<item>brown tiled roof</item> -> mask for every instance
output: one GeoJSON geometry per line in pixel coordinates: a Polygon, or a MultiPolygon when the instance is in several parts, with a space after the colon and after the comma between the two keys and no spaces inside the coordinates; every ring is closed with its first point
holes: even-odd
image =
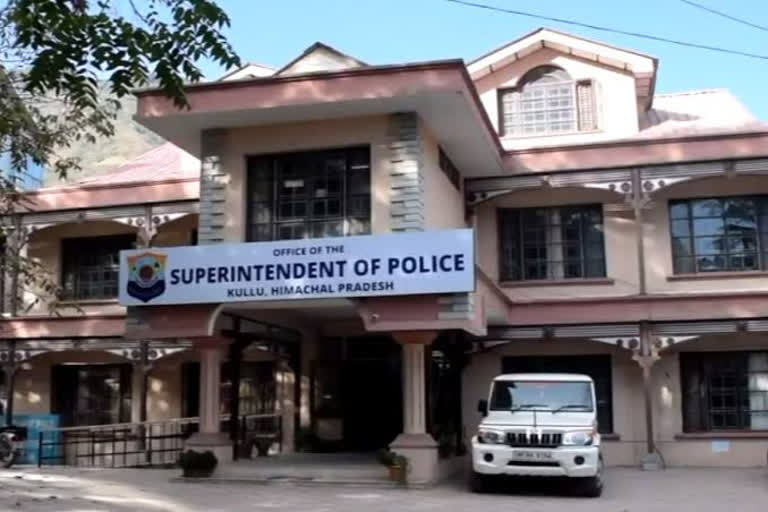
{"type": "Polygon", "coordinates": [[[136,182],[159,181],[199,177],[200,164],[197,158],[170,142],[167,142],[105,173],[89,177],[77,182],[76,185],[105,185],[136,182]]]}
{"type": "Polygon", "coordinates": [[[756,131],[767,131],[768,123],[759,121],[745,105],[727,89],[710,89],[658,95],[654,97],[652,107],[641,116],[639,138],[661,138],[683,136],[709,135],[721,133],[732,133],[756,131]]]}

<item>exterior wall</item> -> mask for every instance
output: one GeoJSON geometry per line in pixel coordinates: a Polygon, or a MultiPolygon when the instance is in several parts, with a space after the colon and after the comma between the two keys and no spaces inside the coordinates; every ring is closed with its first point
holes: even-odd
{"type": "MultiPolygon", "coordinates": [[[[106,236],[137,233],[136,228],[122,223],[107,221],[88,221],[81,223],[66,223],[45,228],[31,233],[27,247],[27,256],[43,265],[48,271],[55,282],[61,283],[61,254],[62,240],[69,238],[106,236]]],[[[187,215],[159,227],[153,245],[159,247],[190,245],[192,230],[197,228],[197,215],[187,215]]],[[[122,314],[126,309],[117,304],[117,299],[112,300],[84,301],[78,303],[76,308],[63,303],[56,313],[66,315],[99,314],[122,314]]],[[[38,302],[28,313],[40,315],[48,313],[45,300],[38,302]]],[[[28,292],[25,297],[25,304],[31,304],[40,292],[36,291],[32,293],[28,292]]]]}
{"type": "Polygon", "coordinates": [[[676,437],[683,433],[680,365],[679,353],[685,351],[715,351],[768,350],[768,335],[760,334],[710,336],[690,341],[677,346],[675,351],[664,354],[662,358],[653,368],[654,390],[654,407],[655,431],[658,447],[668,465],[673,466],[729,466],[752,467],[765,465],[768,448],[768,436],[747,439],[730,437],[726,434],[714,434],[697,439],[683,439],[676,437]],[[714,442],[728,441],[728,450],[721,452],[716,452],[714,442]]]}
{"type": "Polygon", "coordinates": [[[640,369],[631,359],[628,351],[615,348],[595,342],[574,340],[566,342],[558,341],[533,341],[527,342],[514,342],[495,348],[483,353],[474,354],[464,371],[462,385],[463,423],[467,440],[476,433],[476,429],[482,418],[476,407],[478,400],[487,398],[491,380],[502,372],[502,358],[510,356],[610,354],[613,366],[612,373],[613,414],[614,432],[620,440],[604,439],[606,463],[610,465],[633,465],[638,459],[643,446],[641,442],[645,437],[644,410],[636,404],[642,404],[642,378],[640,369]]]}
{"type": "Polygon", "coordinates": [[[574,80],[591,79],[596,83],[596,101],[598,108],[598,130],[594,132],[538,137],[502,137],[502,144],[505,149],[519,149],[540,146],[590,143],[631,136],[639,132],[639,126],[636,99],[635,80],[631,73],[621,71],[545,48],[536,52],[478,80],[475,84],[483,104],[493,125],[498,130],[498,89],[515,86],[526,72],[541,65],[555,65],[567,71],[574,80]]]}
{"type": "Polygon", "coordinates": [[[437,140],[428,128],[422,124],[424,178],[425,208],[425,224],[427,229],[448,229],[466,227],[464,198],[462,189],[457,190],[441,169],[439,163],[439,148],[437,140]]]}
{"type": "MultiPolygon", "coordinates": [[[[137,233],[135,228],[115,222],[101,221],[94,221],[77,224],[71,223],[53,226],[34,232],[30,237],[27,250],[28,257],[41,263],[46,268],[57,283],[61,282],[61,252],[62,240],[67,238],[101,236],[137,233]]],[[[101,313],[108,314],[119,314],[125,310],[114,301],[82,302],[78,304],[80,310],[74,308],[62,307],[61,314],[101,313]]],[[[41,301],[29,312],[33,314],[46,314],[47,310],[45,302],[41,301]]],[[[25,299],[25,303],[31,303],[36,297],[28,293],[25,299]]]]}
{"type": "Polygon", "coordinates": [[[246,157],[250,155],[343,147],[370,144],[371,154],[372,221],[373,233],[384,233],[390,230],[388,157],[387,142],[387,119],[383,116],[371,117],[330,120],[231,129],[226,131],[226,151],[221,156],[221,165],[227,177],[224,201],[226,205],[222,233],[223,242],[242,242],[245,238],[246,208],[246,157]]]}
{"type": "Polygon", "coordinates": [[[190,245],[192,241],[192,231],[198,228],[199,219],[197,215],[185,215],[177,220],[161,225],[153,241],[152,246],[157,247],[166,247],[190,245]]]}
{"type": "MultiPolygon", "coordinates": [[[[17,414],[32,413],[49,413],[51,409],[51,393],[53,385],[51,381],[51,370],[53,366],[66,363],[105,364],[123,364],[131,362],[108,352],[92,351],[64,351],[43,354],[28,361],[16,376],[14,409],[17,414]]],[[[182,417],[182,365],[187,362],[198,361],[198,354],[192,350],[187,350],[157,361],[151,371],[148,380],[147,417],[149,422],[182,417]]],[[[140,372],[133,370],[131,421],[139,421],[140,372]]],[[[273,355],[260,351],[245,351],[243,361],[265,361],[274,359],[273,355]]],[[[282,408],[288,410],[292,405],[292,397],[290,403],[282,408]]],[[[284,401],[288,393],[283,396],[284,401]]]]}
{"type": "Polygon", "coordinates": [[[104,352],[76,352],[69,351],[43,354],[31,359],[22,366],[22,370],[15,376],[14,411],[19,414],[28,413],[49,413],[51,409],[51,368],[55,365],[65,363],[106,363],[119,364],[127,362],[123,358],[104,352]]]}
{"type": "Polygon", "coordinates": [[[715,279],[704,276],[692,280],[670,281],[666,278],[674,275],[673,268],[668,203],[669,199],[683,199],[697,197],[768,194],[768,183],[763,176],[749,176],[730,179],[724,177],[686,182],[661,190],[653,195],[653,207],[646,212],[645,245],[647,285],[649,293],[676,293],[742,291],[757,291],[766,289],[764,279],[755,279],[754,275],[745,272],[741,278],[737,273],[729,279],[715,279]]]}
{"type": "MultiPolygon", "coordinates": [[[[604,231],[607,281],[597,284],[580,284],[578,279],[553,282],[548,284],[544,281],[526,281],[503,284],[505,293],[513,300],[528,300],[585,297],[607,297],[637,294],[638,275],[633,221],[606,212],[604,207],[604,231]]],[[[614,202],[618,201],[616,195],[605,191],[590,189],[553,189],[516,192],[482,204],[476,209],[477,219],[478,263],[485,273],[495,281],[499,281],[499,237],[497,219],[497,208],[510,207],[514,208],[614,202]]]]}

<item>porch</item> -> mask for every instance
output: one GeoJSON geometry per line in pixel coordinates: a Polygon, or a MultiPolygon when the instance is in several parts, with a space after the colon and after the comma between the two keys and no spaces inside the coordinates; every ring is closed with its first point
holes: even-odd
{"type": "MultiPolygon", "coordinates": [[[[290,453],[267,457],[260,457],[249,460],[239,460],[216,471],[210,481],[218,483],[288,483],[304,485],[336,485],[360,487],[394,487],[401,485],[389,479],[388,470],[377,461],[375,452],[342,452],[340,453],[290,453]]],[[[440,482],[460,473],[467,462],[464,457],[454,457],[439,460],[437,470],[436,481],[440,482]]]]}

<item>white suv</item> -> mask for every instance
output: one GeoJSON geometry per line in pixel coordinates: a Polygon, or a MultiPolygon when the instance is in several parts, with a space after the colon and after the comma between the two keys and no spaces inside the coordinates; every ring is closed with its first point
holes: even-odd
{"type": "Polygon", "coordinates": [[[597,430],[594,384],[590,376],[574,374],[543,374],[508,374],[497,376],[492,382],[488,400],[481,400],[478,407],[484,417],[479,426],[477,435],[472,438],[472,470],[470,485],[473,492],[483,492],[490,477],[504,475],[554,477],[568,477],[578,479],[583,494],[592,497],[600,496],[603,486],[602,476],[603,462],[600,447],[600,436],[597,430]]]}

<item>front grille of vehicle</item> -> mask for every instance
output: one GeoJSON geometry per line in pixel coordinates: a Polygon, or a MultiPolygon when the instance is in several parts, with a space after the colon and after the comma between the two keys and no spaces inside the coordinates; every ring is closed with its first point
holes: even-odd
{"type": "Polygon", "coordinates": [[[532,447],[553,448],[559,446],[562,442],[562,433],[553,433],[547,432],[541,433],[511,432],[507,434],[506,440],[508,445],[515,447],[532,447]]]}
{"type": "Polygon", "coordinates": [[[555,461],[509,461],[507,465],[510,466],[535,467],[558,467],[560,466],[559,462],[555,461]]]}

